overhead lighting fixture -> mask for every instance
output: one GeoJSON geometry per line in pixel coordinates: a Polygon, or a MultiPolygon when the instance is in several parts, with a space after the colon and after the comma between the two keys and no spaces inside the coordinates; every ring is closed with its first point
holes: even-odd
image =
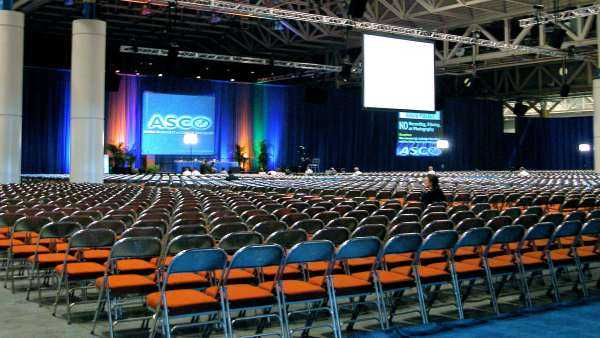
{"type": "Polygon", "coordinates": [[[578,145],[578,148],[580,152],[590,152],[591,150],[591,145],[586,143],[583,143],[578,145]]]}
{"type": "Polygon", "coordinates": [[[196,79],[201,79],[201,77],[202,76],[198,75],[197,74],[196,79]]]}
{"type": "Polygon", "coordinates": [[[163,77],[163,75],[164,74],[160,73],[159,72],[158,77],[163,77]]]}
{"type": "Polygon", "coordinates": [[[115,73],[119,74],[120,72],[121,71],[117,69],[116,71],[115,69],[115,73]]]}
{"type": "MultiPolygon", "coordinates": [[[[316,23],[352,29],[359,31],[383,33],[442,41],[475,45],[503,50],[559,57],[568,56],[563,52],[545,48],[517,45],[501,41],[495,41],[432,31],[417,28],[398,26],[366,21],[361,21],[345,18],[270,7],[260,6],[238,2],[217,0],[178,0],[177,6],[194,10],[213,11],[244,17],[250,16],[255,18],[289,20],[316,23]]],[[[171,4],[173,0],[152,0],[159,5],[171,4]]]]}
{"type": "Polygon", "coordinates": [[[442,139],[438,139],[436,143],[436,147],[439,149],[449,149],[450,145],[448,140],[442,139]]]}
{"type": "Polygon", "coordinates": [[[600,4],[596,4],[591,6],[568,10],[552,14],[548,13],[537,15],[536,16],[519,20],[519,24],[521,28],[533,27],[533,26],[564,21],[568,21],[577,18],[585,17],[600,14],[600,4]]]}
{"type": "Polygon", "coordinates": [[[230,82],[234,82],[235,80],[236,79],[232,78],[231,77],[230,82]]]}

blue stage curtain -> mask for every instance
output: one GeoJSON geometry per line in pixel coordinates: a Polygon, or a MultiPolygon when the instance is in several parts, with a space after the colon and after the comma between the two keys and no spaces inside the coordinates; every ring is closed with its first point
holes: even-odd
{"type": "Polygon", "coordinates": [[[69,150],[70,100],[70,73],[66,71],[32,68],[26,68],[24,74],[22,141],[22,173],[39,173],[62,174],[69,172],[69,150]]]}
{"type": "Polygon", "coordinates": [[[521,118],[517,120],[515,140],[517,148],[515,152],[515,163],[531,169],[591,169],[593,165],[592,152],[584,153],[579,152],[578,145],[584,143],[593,144],[593,124],[592,117],[570,117],[568,118],[521,118]]]}

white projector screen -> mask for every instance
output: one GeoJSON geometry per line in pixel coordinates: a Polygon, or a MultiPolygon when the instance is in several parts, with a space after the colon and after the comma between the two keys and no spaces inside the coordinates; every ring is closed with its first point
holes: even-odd
{"type": "Polygon", "coordinates": [[[363,67],[363,104],[365,108],[371,108],[422,111],[435,111],[435,105],[434,43],[424,42],[364,34],[363,41],[364,62],[363,67]]]}

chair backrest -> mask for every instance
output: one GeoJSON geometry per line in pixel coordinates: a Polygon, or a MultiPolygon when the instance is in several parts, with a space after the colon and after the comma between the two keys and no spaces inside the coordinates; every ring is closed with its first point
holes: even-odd
{"type": "Polygon", "coordinates": [[[448,216],[447,213],[443,212],[431,212],[431,213],[424,215],[421,220],[421,223],[424,227],[432,222],[439,220],[448,220],[448,216]]]}
{"type": "Polygon", "coordinates": [[[109,258],[109,261],[131,258],[148,258],[159,257],[161,254],[162,248],[160,240],[154,237],[130,237],[128,238],[123,238],[117,241],[112,247],[109,258]]]}
{"type": "Polygon", "coordinates": [[[512,208],[508,208],[502,211],[500,215],[503,216],[507,216],[514,220],[515,219],[521,215],[521,209],[517,207],[510,207],[512,208]]]}
{"type": "Polygon", "coordinates": [[[475,218],[476,216],[476,214],[472,211],[459,211],[450,217],[450,220],[455,224],[457,224],[461,222],[462,220],[470,218],[475,218]]]}
{"type": "Polygon", "coordinates": [[[96,229],[100,228],[109,229],[113,230],[117,235],[120,235],[125,229],[125,224],[123,221],[115,219],[102,219],[104,220],[96,221],[90,224],[85,228],[90,229],[96,229]]]}
{"type": "Polygon", "coordinates": [[[524,227],[520,225],[508,225],[502,227],[496,231],[490,240],[487,247],[484,251],[484,255],[488,255],[490,249],[494,244],[498,244],[519,243],[522,239],[524,235],[525,231],[524,227]]]}
{"type": "Polygon", "coordinates": [[[289,226],[291,226],[298,221],[306,219],[309,219],[310,217],[309,215],[305,213],[296,212],[294,213],[287,214],[283,216],[282,216],[280,220],[285,223],[289,226]]]}
{"type": "Polygon", "coordinates": [[[463,233],[458,240],[455,245],[453,251],[453,256],[459,248],[464,247],[478,247],[482,246],[487,245],[489,241],[492,236],[492,229],[485,227],[479,227],[475,228],[472,228],[463,233]]]}
{"type": "Polygon", "coordinates": [[[537,240],[546,239],[550,239],[555,229],[555,225],[551,222],[546,222],[542,223],[538,223],[528,228],[522,240],[519,244],[518,249],[522,250],[524,246],[526,246],[528,242],[537,240]]]}
{"type": "Polygon", "coordinates": [[[269,221],[277,221],[277,217],[273,215],[269,214],[265,215],[256,215],[249,217],[246,221],[246,225],[247,223],[248,227],[253,227],[258,224],[262,222],[269,221]]]}
{"type": "Polygon", "coordinates": [[[281,266],[284,258],[284,249],[280,246],[276,244],[252,244],[244,247],[238,250],[233,256],[229,265],[224,273],[224,280],[226,280],[231,269],[258,268],[268,266],[281,266]]]}
{"type": "Polygon", "coordinates": [[[248,231],[246,224],[241,222],[235,222],[231,223],[223,223],[213,228],[210,232],[211,236],[216,240],[221,240],[225,236],[232,233],[248,231]]]}
{"type": "Polygon", "coordinates": [[[351,231],[355,230],[358,225],[358,221],[355,218],[351,217],[341,217],[332,220],[327,223],[326,227],[343,227],[348,229],[351,231]]]}
{"type": "Polygon", "coordinates": [[[202,226],[198,225],[181,225],[174,227],[168,232],[167,236],[168,240],[170,240],[180,235],[190,234],[191,235],[202,235],[207,233],[206,229],[202,226]]]}
{"type": "Polygon", "coordinates": [[[265,241],[265,243],[270,244],[277,244],[281,246],[286,249],[290,248],[297,244],[308,240],[308,237],[305,231],[300,229],[294,230],[283,230],[272,233],[265,241]]]}
{"type": "Polygon", "coordinates": [[[80,224],[72,222],[70,223],[51,223],[44,225],[41,229],[39,233],[39,239],[48,238],[53,238],[57,239],[62,238],[67,238],[71,236],[76,232],[83,229],[80,224]]]}
{"type": "Polygon", "coordinates": [[[158,219],[146,219],[142,220],[139,220],[134,223],[131,227],[133,228],[138,227],[156,227],[160,229],[163,234],[166,233],[168,227],[168,223],[166,221],[158,219]]]}
{"type": "Polygon", "coordinates": [[[408,222],[419,222],[419,216],[414,214],[400,214],[395,217],[395,218],[391,220],[391,224],[395,225],[396,224],[408,222]]]}
{"type": "Polygon", "coordinates": [[[576,210],[569,213],[565,219],[565,221],[577,221],[584,222],[586,218],[586,213],[580,210],[576,210]]]}
{"type": "Polygon", "coordinates": [[[453,230],[441,230],[430,234],[424,239],[415,257],[415,261],[419,261],[422,252],[426,251],[435,250],[448,250],[453,248],[458,239],[458,233],[453,230]]]}
{"type": "MultiPolygon", "coordinates": [[[[574,237],[579,236],[582,228],[582,223],[579,221],[567,221],[559,225],[558,225],[552,235],[550,242],[554,243],[556,239],[567,237],[574,237]]],[[[573,244],[577,243],[573,240],[573,244]]]]}
{"type": "Polygon", "coordinates": [[[419,234],[421,231],[421,226],[419,222],[405,222],[395,225],[389,232],[389,236],[392,237],[400,234],[415,233],[419,234]]]}
{"type": "Polygon", "coordinates": [[[386,243],[383,249],[382,254],[384,256],[390,254],[397,254],[414,252],[418,251],[418,250],[422,243],[422,238],[420,234],[416,233],[404,233],[406,234],[401,234],[391,237],[386,243]]]}
{"type": "Polygon", "coordinates": [[[264,221],[257,224],[253,227],[252,231],[258,232],[259,233],[265,238],[269,237],[272,234],[278,231],[287,230],[288,227],[286,223],[280,221],[276,221],[271,220],[267,221],[264,221]]]}
{"type": "Polygon", "coordinates": [[[538,206],[530,206],[525,210],[523,214],[525,215],[528,214],[533,214],[539,217],[541,217],[544,215],[544,211],[542,207],[538,206]]]}
{"type": "Polygon", "coordinates": [[[39,233],[42,227],[47,224],[51,223],[51,219],[49,218],[33,216],[26,216],[16,220],[13,227],[13,233],[16,232],[27,231],[32,232],[39,233]]]}
{"type": "Polygon", "coordinates": [[[496,231],[501,228],[512,224],[513,220],[511,217],[507,216],[498,216],[493,218],[485,224],[487,225],[486,226],[490,228],[494,231],[496,231]]]}
{"type": "Polygon", "coordinates": [[[388,217],[387,217],[383,215],[372,215],[364,218],[359,222],[359,226],[377,224],[385,226],[387,226],[387,225],[389,221],[388,217]]]}
{"type": "MultiPolygon", "coordinates": [[[[208,249],[189,249],[179,252],[173,259],[169,265],[167,272],[167,274],[182,273],[209,272],[216,270],[224,270],[227,263],[227,254],[222,249],[216,248],[210,248],[208,249]]],[[[163,281],[167,282],[166,277],[163,281]]]]}
{"type": "Polygon", "coordinates": [[[90,248],[98,248],[111,247],[115,242],[116,238],[116,234],[112,230],[108,229],[84,229],[78,231],[71,236],[69,240],[69,250],[77,249],[90,248]]]}
{"type": "Polygon", "coordinates": [[[340,217],[340,214],[336,211],[323,211],[314,215],[313,218],[320,220],[325,224],[329,223],[331,221],[340,217]]]}
{"type": "Polygon", "coordinates": [[[305,231],[309,234],[313,234],[317,232],[318,230],[323,229],[324,225],[323,221],[316,219],[306,219],[304,220],[300,220],[293,224],[291,228],[294,229],[301,229],[305,231]]]}
{"type": "Polygon", "coordinates": [[[378,224],[368,224],[360,226],[351,234],[350,238],[365,237],[375,237],[382,241],[384,240],[387,234],[387,229],[384,225],[378,224]]]}
{"type": "Polygon", "coordinates": [[[600,234],[600,218],[596,219],[591,219],[586,222],[583,226],[580,233],[582,235],[599,236],[600,234]]]}
{"type": "Polygon", "coordinates": [[[203,234],[182,234],[184,235],[179,235],[170,240],[165,251],[166,255],[173,255],[188,249],[205,249],[214,247],[214,242],[213,238],[209,235],[203,234]]]}
{"type": "Polygon", "coordinates": [[[328,240],[332,242],[336,246],[338,246],[345,242],[350,237],[350,233],[348,229],[339,227],[328,227],[330,228],[325,228],[318,231],[313,235],[312,240],[328,240]]]}
{"type": "Polygon", "coordinates": [[[485,222],[483,219],[479,218],[468,218],[463,220],[456,225],[455,230],[460,234],[462,234],[468,230],[473,228],[477,228],[485,226],[485,222]]]}
{"type": "Polygon", "coordinates": [[[431,222],[427,225],[425,227],[421,232],[422,236],[426,237],[430,234],[438,231],[447,230],[451,230],[454,228],[454,224],[449,220],[436,220],[431,222]]]}
{"type": "Polygon", "coordinates": [[[481,211],[478,215],[478,217],[482,219],[486,222],[487,222],[496,217],[500,215],[500,211],[495,209],[489,209],[481,211]]]}
{"type": "Polygon", "coordinates": [[[126,230],[121,234],[121,238],[138,237],[153,237],[161,239],[163,234],[162,230],[158,227],[131,227],[126,230]]]}
{"type": "Polygon", "coordinates": [[[356,258],[377,257],[381,248],[381,242],[378,238],[374,237],[359,237],[357,238],[352,238],[343,243],[339,248],[335,258],[337,260],[344,260],[356,258]]]}
{"type": "Polygon", "coordinates": [[[261,244],[263,241],[263,237],[259,233],[247,231],[243,232],[232,233],[225,236],[220,240],[218,246],[224,250],[229,254],[232,254],[243,247],[248,245],[261,244]]]}
{"type": "Polygon", "coordinates": [[[330,241],[322,240],[313,240],[299,243],[295,245],[288,251],[284,265],[293,264],[297,264],[313,262],[319,262],[323,261],[330,262],[333,260],[335,253],[335,247],[330,241]]]}
{"type": "Polygon", "coordinates": [[[513,223],[521,225],[525,227],[526,229],[531,227],[538,223],[539,219],[538,215],[532,214],[523,214],[515,219],[513,223]]]}
{"type": "Polygon", "coordinates": [[[556,225],[554,226],[558,226],[564,221],[564,217],[563,213],[553,212],[552,213],[548,213],[544,215],[540,218],[539,222],[551,222],[556,225]]]}

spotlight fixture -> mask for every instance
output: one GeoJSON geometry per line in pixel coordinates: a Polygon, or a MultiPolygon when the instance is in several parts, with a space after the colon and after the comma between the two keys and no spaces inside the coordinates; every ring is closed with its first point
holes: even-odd
{"type": "Polygon", "coordinates": [[[236,79],[232,78],[231,77],[230,82],[234,82],[235,80],[236,79]]]}
{"type": "Polygon", "coordinates": [[[141,75],[140,74],[140,73],[136,71],[135,74],[137,76],[141,75]]]}
{"type": "Polygon", "coordinates": [[[581,152],[590,152],[591,150],[591,145],[586,143],[583,143],[578,145],[578,150],[581,152]]]}
{"type": "Polygon", "coordinates": [[[439,149],[449,149],[450,145],[448,140],[442,139],[438,139],[436,143],[436,147],[439,149]]]}
{"type": "Polygon", "coordinates": [[[115,70],[115,73],[118,74],[120,73],[120,70],[116,69],[118,70],[115,70]]]}
{"type": "Polygon", "coordinates": [[[197,74],[196,79],[201,79],[201,77],[202,76],[198,75],[197,74]]]}
{"type": "Polygon", "coordinates": [[[158,77],[163,77],[163,75],[164,74],[160,73],[159,72],[158,77]]]}

